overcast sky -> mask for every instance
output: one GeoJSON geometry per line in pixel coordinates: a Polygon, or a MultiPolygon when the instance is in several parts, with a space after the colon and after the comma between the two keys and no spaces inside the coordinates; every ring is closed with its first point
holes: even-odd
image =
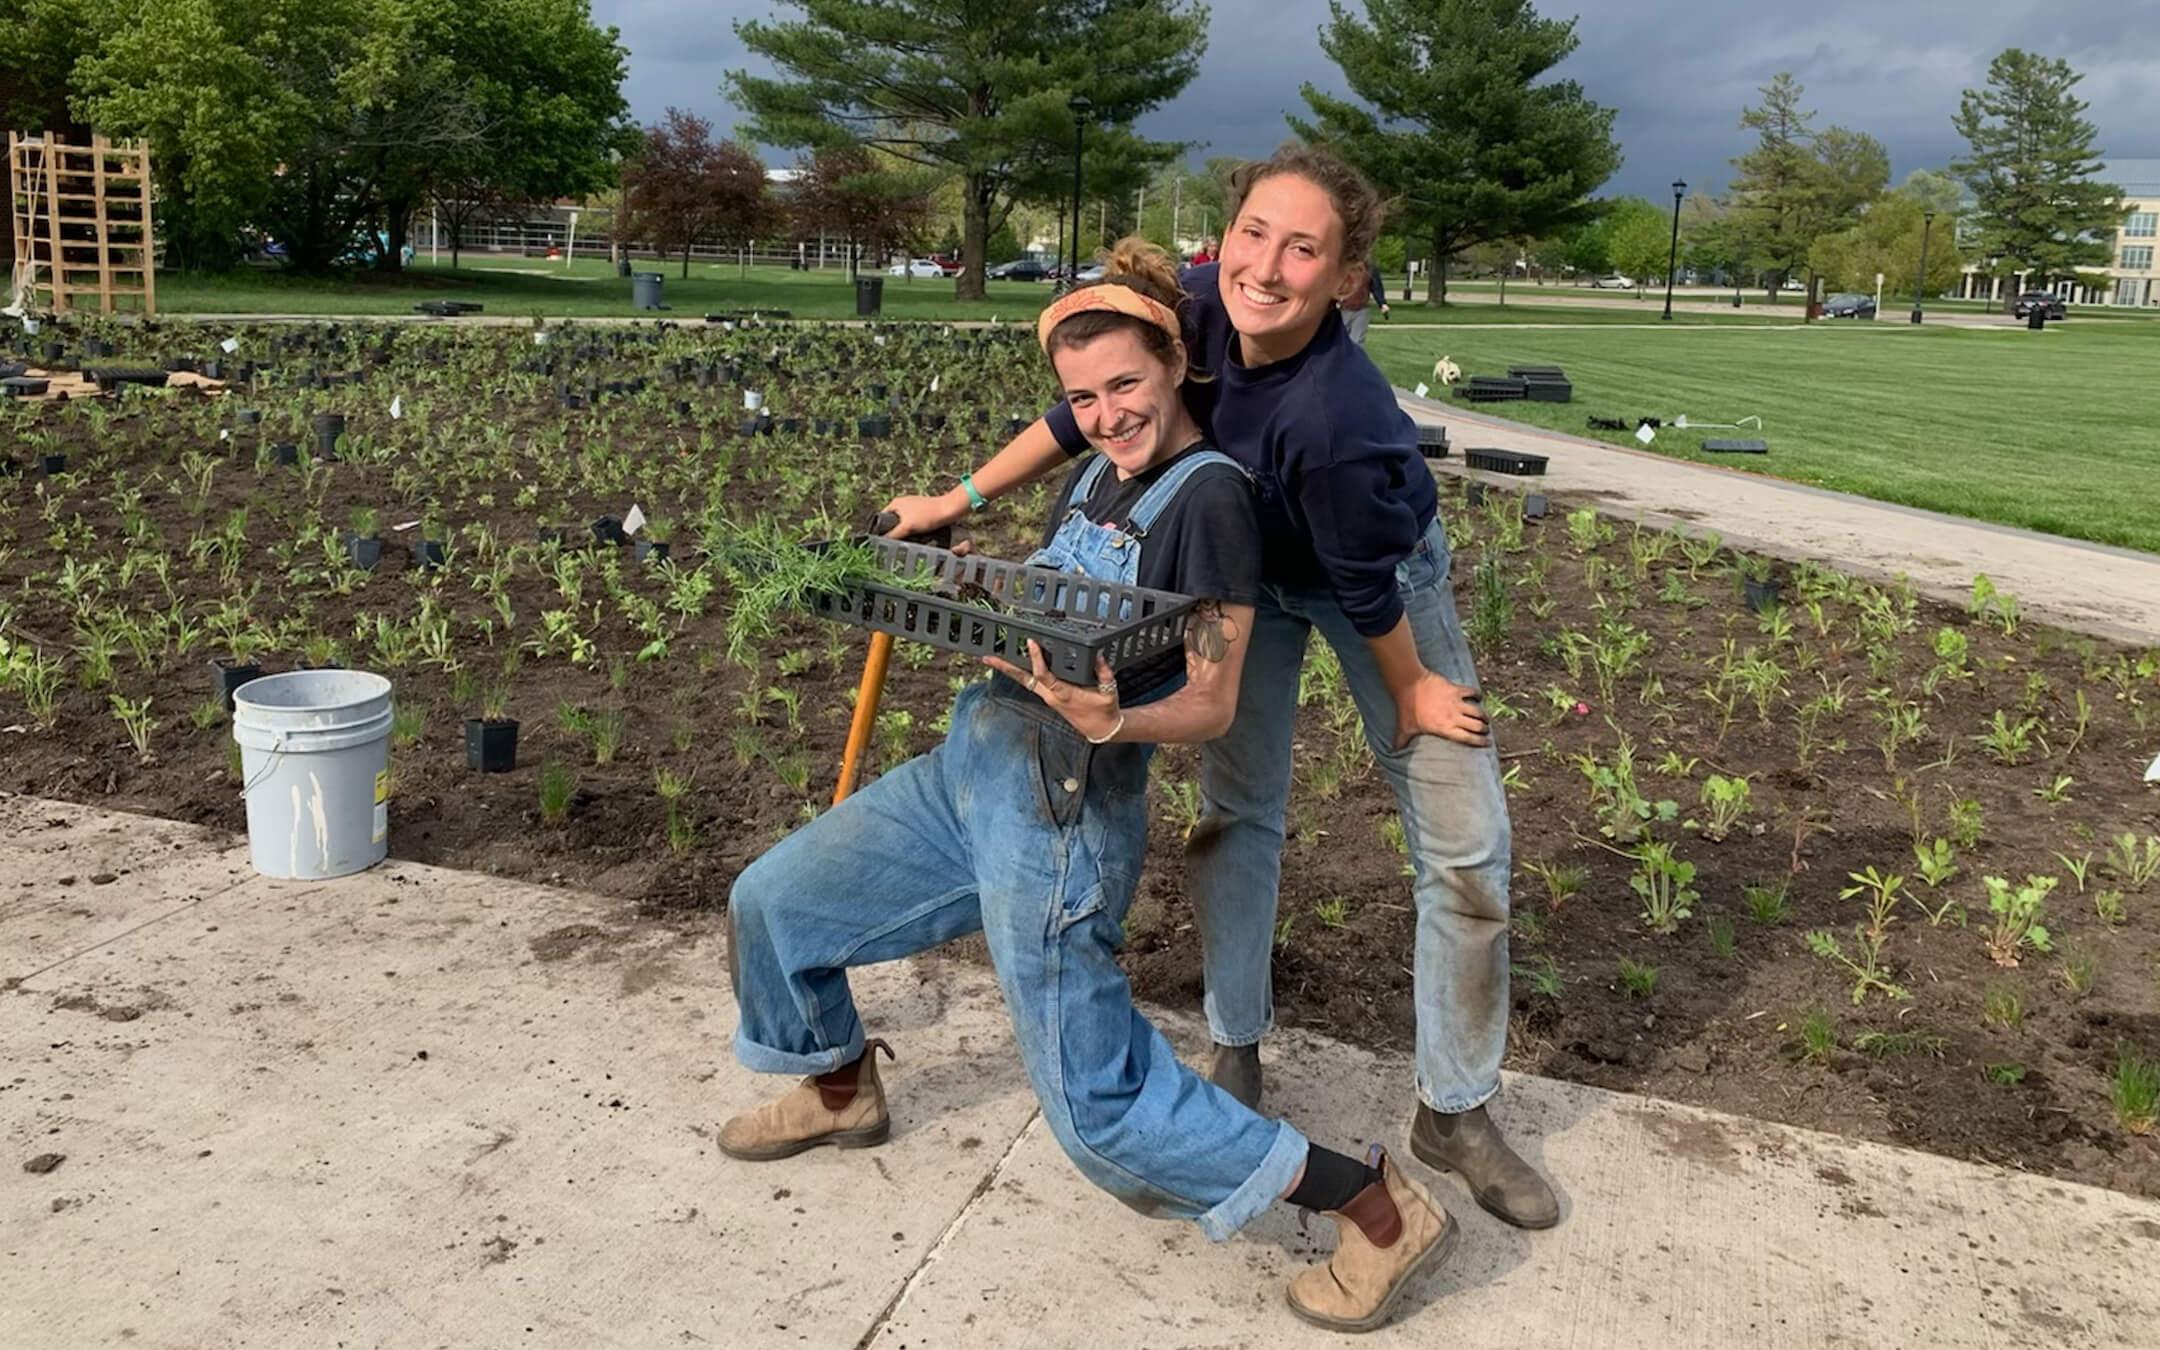
{"type": "MultiPolygon", "coordinates": [[[[1942,167],[1963,145],[1949,124],[1961,89],[1982,84],[1990,58],[2009,45],[2065,58],[2086,78],[2079,89],[2109,157],[2160,159],[2160,8],[2150,0],[1817,0],[1791,7],[1746,5],[1740,0],[1579,0],[1540,7],[1549,17],[1578,12],[1579,50],[1559,69],[1612,109],[1625,161],[1607,191],[1663,197],[1675,176],[1713,192],[1722,189],[1746,140],[1737,116],[1774,72],[1790,69],[1803,84],[1818,127],[1839,124],[1874,134],[1891,153],[1894,182],[1915,167],[1942,167]]],[[[1284,112],[1303,108],[1297,90],[1304,81],[1340,91],[1340,76],[1313,37],[1328,15],[1327,0],[1213,0],[1210,36],[1198,77],[1182,95],[1141,121],[1146,135],[1200,142],[1193,155],[1264,153],[1287,134],[1284,112]]],[[[747,63],[732,26],[736,18],[800,12],[771,0],[592,0],[597,22],[618,26],[631,56],[627,92],[635,118],[650,122],[676,104],[731,129],[739,114],[719,91],[723,72],[747,63]]],[[[773,163],[793,156],[767,149],[773,163]]]]}

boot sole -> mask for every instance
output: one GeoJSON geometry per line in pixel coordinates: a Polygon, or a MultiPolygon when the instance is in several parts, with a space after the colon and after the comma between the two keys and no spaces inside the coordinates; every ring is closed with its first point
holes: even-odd
{"type": "Polygon", "coordinates": [[[1527,1231],[1543,1231],[1557,1226],[1560,1216],[1556,1213],[1552,1218],[1539,1221],[1525,1220],[1490,1203],[1470,1186],[1468,1179],[1458,1167],[1427,1149],[1414,1133],[1410,1140],[1412,1156],[1435,1170],[1455,1177],[1463,1183],[1471,1198],[1482,1210],[1512,1227],[1527,1231]]]}
{"type": "Polygon", "coordinates": [[[1418,1276],[1443,1262],[1452,1251],[1460,1235],[1460,1225],[1448,1214],[1441,1235],[1399,1278],[1386,1296],[1372,1313],[1361,1319],[1336,1319],[1308,1310],[1286,1294],[1286,1301],[1293,1314],[1306,1323],[1333,1331],[1351,1333],[1363,1333],[1376,1330],[1387,1322],[1396,1304],[1418,1276]]]}
{"type": "Polygon", "coordinates": [[[800,1140],[753,1149],[738,1150],[716,1140],[720,1152],[736,1160],[758,1162],[784,1159],[818,1147],[830,1145],[843,1150],[873,1147],[888,1142],[891,1124],[888,1118],[873,1125],[849,1131],[839,1131],[800,1140]]]}

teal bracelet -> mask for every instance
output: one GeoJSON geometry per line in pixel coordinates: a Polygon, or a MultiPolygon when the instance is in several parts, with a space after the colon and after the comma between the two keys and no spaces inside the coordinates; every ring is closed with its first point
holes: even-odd
{"type": "Polygon", "coordinates": [[[978,512],[984,510],[988,504],[987,499],[982,496],[975,486],[970,473],[962,476],[960,484],[966,493],[969,500],[971,510],[978,512]]]}

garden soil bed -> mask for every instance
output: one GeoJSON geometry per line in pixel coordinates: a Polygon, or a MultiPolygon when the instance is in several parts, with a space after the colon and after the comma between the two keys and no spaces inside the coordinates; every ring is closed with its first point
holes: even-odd
{"type": "MultiPolygon", "coordinates": [[[[1459,610],[1477,637],[1507,767],[1516,869],[1511,1067],[2160,1196],[2160,1150],[2115,1109],[2110,1086],[2124,1057],[2160,1062],[2160,880],[2134,884],[2108,865],[2116,837],[2160,835],[2160,800],[2138,777],[2160,745],[2160,683],[2149,654],[1942,606],[1822,571],[1784,572],[1787,632],[1742,607],[1734,555],[1580,518],[1522,521],[1506,490],[1474,509],[1448,491],[1459,610]],[[1608,766],[1624,733],[1642,798],[1677,804],[1651,831],[1695,867],[1693,912],[1670,933],[1651,932],[1577,756],[1608,766]],[[1868,867],[1908,879],[1883,949],[1887,972],[1910,997],[1864,996],[1805,936],[1821,929],[1853,952],[1865,902],[1839,895],[1868,867]],[[1991,960],[1985,876],[2059,878],[2045,908],[2050,950],[1991,960]],[[1749,779],[1747,811],[1721,843],[1686,827],[1712,773],[1749,779]],[[1917,877],[1914,845],[1965,829],[1953,876],[1932,888],[1917,877]],[[1740,697],[1727,728],[1711,698],[1753,653],[1766,702],[1740,697]],[[1885,763],[1884,718],[1902,704],[1925,726],[1885,763]],[[1648,643],[1604,696],[1595,667],[1633,640],[1648,643]],[[2027,729],[2023,752],[1983,744],[1998,711],[2027,729]],[[1557,905],[1534,866],[1583,869],[1579,886],[1557,905]],[[1785,913],[1758,917],[1743,888],[1784,886],[1785,913]]],[[[756,362],[773,336],[665,330],[580,340],[578,377],[653,383],[567,411],[518,334],[388,335],[349,328],[285,364],[366,365],[367,378],[332,395],[276,383],[211,401],[186,389],[0,411],[25,473],[7,480],[0,638],[66,663],[49,721],[29,716],[20,689],[0,688],[0,787],[245,830],[225,721],[202,710],[215,636],[138,659],[120,638],[111,684],[87,684],[81,649],[103,613],[208,615],[242,597],[271,671],[323,654],[391,675],[401,707],[425,710],[394,749],[394,856],[614,894],[655,923],[710,926],[740,868],[830,797],[865,643],[861,634],[790,618],[749,663],[725,659],[728,586],[674,626],[665,656],[640,661],[626,596],[667,597],[674,582],[618,552],[590,553],[573,603],[537,526],[620,513],[629,500],[691,524],[715,500],[734,516],[862,518],[894,491],[941,488],[991,446],[1005,417],[1046,395],[1033,346],[892,330],[882,352],[861,332],[800,338],[787,363],[819,375],[761,377],[787,409],[855,424],[869,381],[938,373],[955,430],[863,444],[848,435],[741,436],[739,380],[684,380],[671,362],[756,362]],[[323,540],[361,505],[392,526],[434,511],[495,537],[516,641],[535,645],[505,677],[510,713],[523,721],[517,770],[485,777],[465,769],[460,723],[512,644],[474,584],[488,551],[475,542],[440,576],[415,575],[399,542],[372,577],[325,566],[323,540]],[[308,440],[304,416],[335,405],[368,458],[319,480],[257,462],[258,440],[308,440]],[[411,623],[426,603],[455,617],[450,664],[382,636],[380,620],[411,623]],[[588,659],[573,659],[544,640],[542,614],[599,608],[588,659]],[[149,699],[158,724],[141,759],[111,710],[114,691],[149,699]],[[621,715],[623,739],[604,765],[564,709],[621,715]],[[566,819],[542,819],[537,780],[550,763],[576,776],[566,819]],[[240,507],[249,512],[229,577],[213,540],[240,507]],[[673,812],[654,786],[660,769],[694,781],[673,812]],[[267,435],[231,423],[246,405],[295,430],[267,435]],[[187,452],[216,459],[207,497],[191,490],[187,452]],[[169,580],[122,567],[131,552],[163,553],[169,580]],[[74,473],[41,479],[34,455],[58,449],[74,473]]],[[[1388,830],[1393,808],[1325,658],[1309,661],[1273,971],[1279,1019],[1380,1048],[1410,1045],[1411,890],[1388,830]]],[[[1151,863],[1128,923],[1127,967],[1141,996],[1190,1007],[1201,997],[1198,941],[1181,888],[1180,840],[1193,804],[1194,751],[1172,747],[1157,760],[1151,863]]],[[[930,747],[967,661],[901,643],[885,693],[878,764],[930,747]]],[[[1022,556],[1046,506],[1040,491],[977,522],[986,553],[1022,556]]],[[[129,360],[195,353],[215,337],[168,328],[121,351],[129,360]]],[[[242,356],[279,358],[259,330],[242,356]]]]}

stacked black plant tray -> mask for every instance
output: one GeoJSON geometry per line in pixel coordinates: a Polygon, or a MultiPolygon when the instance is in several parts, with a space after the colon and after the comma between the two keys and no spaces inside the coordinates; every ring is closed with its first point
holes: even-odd
{"type": "Polygon", "coordinates": [[[1455,395],[1458,399],[1474,402],[1513,401],[1526,399],[1528,395],[1525,380],[1509,377],[1474,376],[1455,388],[1455,395]]]}
{"type": "Polygon", "coordinates": [[[1708,453],[1751,454],[1767,454],[1769,448],[1766,441],[1758,439],[1740,439],[1706,438],[1701,448],[1708,453]]]}
{"type": "Polygon", "coordinates": [[[1495,448],[1470,448],[1465,451],[1466,464],[1473,469],[1520,476],[1543,476],[1548,462],[1547,456],[1495,448]]]}
{"type": "Polygon", "coordinates": [[[105,391],[126,384],[135,384],[162,389],[168,385],[171,372],[158,368],[91,366],[84,370],[84,376],[105,391]]]}
{"type": "Polygon", "coordinates": [[[454,317],[465,314],[482,312],[485,306],[481,303],[449,300],[431,300],[414,305],[415,312],[438,317],[454,317]]]}
{"type": "Polygon", "coordinates": [[[1563,403],[1572,401],[1572,387],[1561,368],[1556,366],[1514,366],[1509,369],[1509,377],[1523,382],[1526,398],[1530,401],[1563,403]]]}
{"type": "Polygon", "coordinates": [[[1441,425],[1417,424],[1417,442],[1421,455],[1428,459],[1446,458],[1451,451],[1446,427],[1441,425]]]}
{"type": "Polygon", "coordinates": [[[863,582],[810,599],[816,615],[975,656],[994,655],[1024,669],[1030,664],[1027,641],[1039,643],[1051,672],[1066,682],[1095,684],[1098,654],[1116,671],[1182,646],[1193,599],[1173,593],[1101,581],[1052,569],[972,555],[957,556],[948,549],[896,539],[865,538],[895,583],[863,582]]]}
{"type": "Polygon", "coordinates": [[[25,376],[0,377],[0,397],[32,397],[46,393],[49,387],[48,379],[25,376]]]}

